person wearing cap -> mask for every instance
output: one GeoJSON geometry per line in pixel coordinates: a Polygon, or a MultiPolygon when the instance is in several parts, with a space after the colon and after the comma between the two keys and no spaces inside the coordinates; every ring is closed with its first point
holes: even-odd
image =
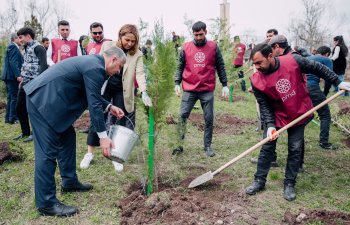
{"type": "Polygon", "coordinates": [[[288,54],[293,52],[293,50],[290,46],[288,42],[286,37],[283,35],[277,35],[273,37],[272,37],[268,43],[271,47],[273,52],[273,56],[280,56],[288,54]]]}
{"type": "Polygon", "coordinates": [[[211,146],[213,130],[213,123],[214,93],[216,82],[216,70],[220,81],[223,87],[222,92],[222,97],[228,97],[229,93],[229,90],[227,86],[227,79],[224,61],[220,49],[216,43],[216,42],[207,40],[206,37],[207,31],[205,23],[199,21],[193,24],[192,28],[194,40],[189,42],[184,43],[183,47],[180,53],[178,67],[175,77],[175,92],[178,97],[180,97],[181,91],[180,84],[182,83],[183,94],[181,103],[180,116],[178,126],[178,137],[180,140],[179,146],[173,149],[172,155],[176,155],[183,152],[183,146],[182,146],[185,135],[186,122],[194,106],[199,99],[204,113],[205,126],[204,131],[204,149],[203,149],[208,157],[213,157],[215,154],[211,146]]]}
{"type": "MultiPolygon", "coordinates": [[[[272,48],[267,44],[258,44],[252,51],[251,56],[252,62],[255,66],[257,70],[250,78],[255,96],[261,108],[261,112],[264,117],[265,126],[264,131],[264,137],[269,137],[270,141],[264,144],[261,149],[258,160],[254,181],[250,186],[246,188],[246,194],[253,195],[265,189],[265,184],[270,168],[277,142],[276,130],[280,129],[307,112],[313,107],[306,85],[304,73],[311,73],[328,81],[342,89],[350,91],[350,83],[340,81],[335,73],[325,66],[320,63],[308,59],[297,54],[288,54],[278,57],[274,57],[272,48]]],[[[312,118],[312,114],[287,130],[288,134],[288,154],[285,172],[283,197],[290,202],[296,198],[295,185],[298,172],[301,161],[301,156],[305,124],[312,118]]]]}
{"type": "Polygon", "coordinates": [[[6,47],[4,62],[2,74],[2,79],[5,83],[7,95],[7,101],[5,119],[5,123],[13,124],[18,123],[18,119],[16,111],[17,98],[19,81],[21,81],[21,69],[23,62],[23,57],[20,51],[19,46],[21,46],[21,42],[16,33],[12,33],[10,36],[11,43],[6,47]]]}
{"type": "MultiPolygon", "coordinates": [[[[234,39],[234,45],[233,52],[235,57],[234,58],[232,63],[234,67],[235,68],[241,68],[244,62],[244,54],[246,49],[246,45],[240,42],[240,38],[239,36],[235,36],[234,39]]],[[[241,84],[241,89],[243,92],[246,91],[246,87],[245,80],[242,79],[241,84]]],[[[241,78],[245,77],[244,76],[244,73],[241,69],[238,73],[238,77],[241,78]]]]}

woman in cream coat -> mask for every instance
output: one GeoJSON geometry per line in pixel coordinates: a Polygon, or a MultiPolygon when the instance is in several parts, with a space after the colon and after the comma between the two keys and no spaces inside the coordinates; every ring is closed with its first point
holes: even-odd
{"type": "MultiPolygon", "coordinates": [[[[135,78],[142,95],[143,103],[147,106],[152,106],[151,100],[147,94],[146,89],[146,80],[143,61],[143,55],[139,48],[139,35],[136,26],[131,24],[125,24],[118,32],[118,41],[108,41],[104,42],[101,48],[100,54],[103,54],[104,51],[114,46],[121,48],[125,53],[127,57],[126,62],[119,75],[113,76],[115,78],[109,80],[103,96],[109,101],[113,98],[113,104],[123,109],[126,116],[135,118],[134,116],[135,106],[134,102],[135,90],[135,78]]],[[[95,146],[99,146],[99,139],[96,133],[90,128],[87,140],[88,150],[80,164],[80,168],[84,169],[88,168],[94,156],[93,154],[95,146]]],[[[120,121],[120,125],[128,127],[130,130],[135,128],[128,122],[126,118],[120,121]]],[[[115,162],[113,162],[116,171],[123,171],[123,165],[115,162]]]]}

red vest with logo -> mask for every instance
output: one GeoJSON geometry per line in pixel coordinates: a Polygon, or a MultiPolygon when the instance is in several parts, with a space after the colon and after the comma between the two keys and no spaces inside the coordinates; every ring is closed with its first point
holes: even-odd
{"type": "Polygon", "coordinates": [[[61,61],[68,58],[72,57],[77,56],[78,41],[74,40],[70,40],[70,41],[56,38],[51,40],[52,48],[52,59],[54,63],[57,63],[58,61],[59,51],[60,53],[60,59],[61,61]]]}
{"type": "Polygon", "coordinates": [[[236,44],[234,49],[235,51],[236,56],[234,60],[233,64],[236,65],[240,66],[243,65],[244,58],[244,54],[246,49],[246,46],[244,44],[240,43],[238,44],[236,44]]]}
{"type": "Polygon", "coordinates": [[[86,49],[87,55],[99,54],[103,43],[106,41],[112,41],[109,39],[104,39],[100,42],[91,42],[87,45],[86,49]]]}
{"type": "Polygon", "coordinates": [[[215,72],[216,58],[216,43],[212,41],[208,41],[204,46],[198,47],[192,42],[188,42],[184,44],[183,50],[185,55],[186,63],[184,71],[182,78],[182,87],[184,91],[192,91],[196,92],[209,91],[214,91],[216,82],[215,72]]]}
{"type": "MultiPolygon", "coordinates": [[[[283,56],[277,58],[280,60],[280,68],[276,71],[268,75],[265,75],[258,71],[250,77],[253,87],[267,95],[272,104],[275,116],[275,126],[280,128],[286,125],[303,114],[305,113],[313,107],[307,88],[305,74],[302,74],[298,64],[291,54],[283,56]]],[[[312,115],[296,124],[297,125],[303,124],[310,119],[312,115]]]]}

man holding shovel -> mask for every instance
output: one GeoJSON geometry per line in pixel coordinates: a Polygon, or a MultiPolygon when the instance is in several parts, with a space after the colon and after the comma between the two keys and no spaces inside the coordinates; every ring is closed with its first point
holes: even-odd
{"type": "MultiPolygon", "coordinates": [[[[182,82],[183,93],[182,98],[179,123],[178,124],[179,138],[183,141],[185,134],[185,130],[186,122],[197,100],[199,100],[204,113],[205,124],[204,139],[204,150],[207,156],[210,157],[216,155],[211,147],[213,128],[213,114],[214,92],[216,83],[215,70],[216,70],[223,87],[222,92],[222,97],[228,97],[229,93],[229,90],[227,86],[227,80],[224,61],[219,48],[214,41],[207,41],[206,36],[207,32],[205,23],[198,21],[192,27],[194,37],[193,41],[185,43],[181,52],[180,51],[178,69],[175,78],[175,91],[177,96],[180,96],[181,91],[180,84],[182,82]]],[[[184,148],[181,145],[174,149],[172,154],[175,155],[182,153],[184,148]]]]}
{"type": "MultiPolygon", "coordinates": [[[[270,169],[273,153],[276,148],[277,137],[274,133],[279,129],[283,127],[305,113],[312,108],[312,102],[309,96],[305,80],[305,73],[312,73],[332,83],[341,89],[350,90],[350,82],[342,82],[338,79],[337,75],[325,66],[317,62],[309,60],[297,54],[289,54],[277,58],[272,56],[272,48],[266,44],[259,44],[252,50],[251,55],[252,62],[258,71],[250,77],[255,97],[259,103],[265,124],[264,137],[268,137],[272,140],[262,146],[259,157],[255,177],[254,183],[245,190],[247,194],[252,195],[265,189],[266,178],[270,169]]],[[[288,129],[288,155],[285,173],[284,188],[283,197],[290,202],[296,198],[295,189],[296,179],[301,159],[301,153],[304,136],[304,128],[306,123],[313,117],[309,116],[299,122],[295,125],[288,129]]]]}

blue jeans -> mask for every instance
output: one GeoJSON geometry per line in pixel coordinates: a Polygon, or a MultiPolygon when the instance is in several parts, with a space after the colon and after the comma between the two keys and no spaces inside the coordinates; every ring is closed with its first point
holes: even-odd
{"type": "Polygon", "coordinates": [[[17,80],[6,80],[8,81],[4,81],[6,85],[7,98],[7,102],[5,118],[5,122],[13,122],[17,120],[18,120],[17,114],[16,111],[17,96],[18,92],[18,84],[17,80]]]}

